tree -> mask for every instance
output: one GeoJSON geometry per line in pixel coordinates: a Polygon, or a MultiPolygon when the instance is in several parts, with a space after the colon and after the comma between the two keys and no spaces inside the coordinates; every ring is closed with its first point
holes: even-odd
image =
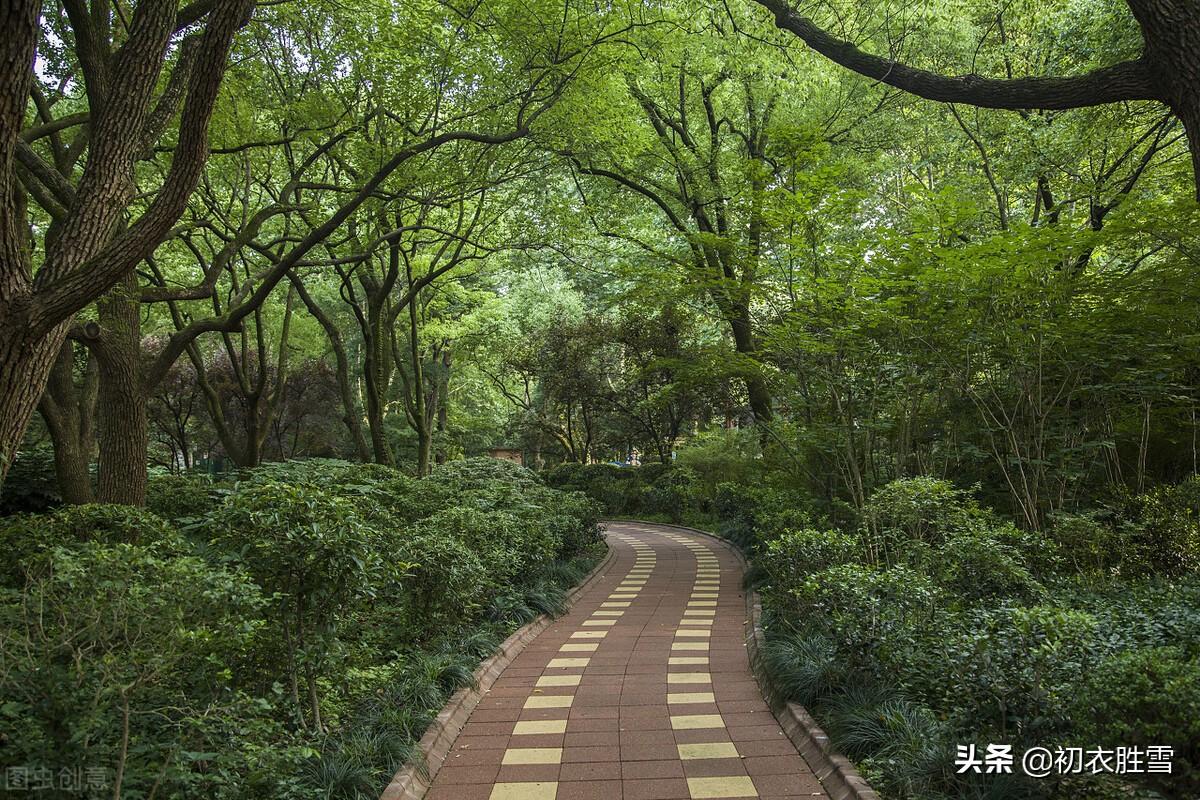
{"type": "Polygon", "coordinates": [[[999,109],[1068,109],[1131,101],[1155,100],[1165,104],[1182,123],[1188,136],[1195,180],[1196,198],[1200,201],[1200,7],[1192,0],[1125,0],[1141,32],[1142,52],[1137,58],[1098,68],[1080,76],[1064,77],[992,79],[973,74],[952,77],[910,66],[897,60],[872,55],[833,35],[793,9],[787,0],[754,0],[775,14],[775,25],[798,36],[814,50],[848,69],[927,99],[999,109]]]}
{"type": "Polygon", "coordinates": [[[0,47],[0,245],[0,481],[5,475],[62,347],[73,316],[121,280],[166,237],[183,210],[208,156],[207,132],[235,33],[254,9],[251,0],[202,0],[178,10],[175,0],[142,0],[126,21],[110,3],[99,0],[90,8],[74,0],[63,4],[67,18],[50,18],[45,27],[39,23],[40,3],[16,0],[0,7],[0,27],[6,32],[0,47]],[[86,93],[86,112],[54,118],[36,74],[38,43],[53,35],[71,43],[86,93]],[[138,217],[126,225],[123,220],[134,199],[134,162],[160,138],[181,103],[182,111],[171,165],[157,192],[138,217]],[[35,270],[27,213],[31,199],[47,215],[41,263],[35,270]],[[83,125],[68,152],[55,147],[57,132],[83,125]],[[52,167],[32,146],[39,139],[49,140],[59,163],[52,167]],[[61,174],[87,149],[87,158],[75,184],[61,174]],[[26,108],[32,95],[40,122],[25,126],[26,108]],[[161,92],[159,78],[170,62],[175,65],[161,92]],[[178,46],[172,46],[173,36],[195,27],[178,46]]]}

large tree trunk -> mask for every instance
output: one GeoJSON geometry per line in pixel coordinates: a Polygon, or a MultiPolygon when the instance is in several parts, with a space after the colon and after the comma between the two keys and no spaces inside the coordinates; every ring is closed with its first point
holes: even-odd
{"type": "Polygon", "coordinates": [[[136,274],[130,274],[98,303],[101,334],[96,350],[100,367],[100,387],[98,417],[99,440],[98,497],[101,502],[143,506],[146,497],[148,448],[149,440],[146,391],[143,385],[142,373],[139,289],[136,274]]]}
{"type": "Polygon", "coordinates": [[[1200,199],[1200,5],[1193,0],[1129,0],[1129,6],[1142,29],[1145,45],[1144,61],[1159,92],[1160,99],[1168,105],[1184,126],[1196,179],[1197,199],[1200,199]]]}
{"type": "Polygon", "coordinates": [[[44,387],[64,341],[69,322],[64,322],[43,338],[32,337],[20,324],[0,321],[0,397],[0,487],[23,442],[25,431],[37,407],[44,387]]]}

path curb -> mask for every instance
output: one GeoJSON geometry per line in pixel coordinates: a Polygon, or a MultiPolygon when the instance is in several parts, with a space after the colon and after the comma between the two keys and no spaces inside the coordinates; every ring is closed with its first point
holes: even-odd
{"type": "MultiPolygon", "coordinates": [[[[428,790],[473,710],[501,674],[532,640],[553,623],[554,618],[544,614],[517,630],[502,643],[495,654],[481,663],[474,673],[474,685],[463,687],[454,694],[432,722],[418,743],[419,757],[399,769],[381,795],[380,800],[421,800],[428,790]]],[[[577,586],[565,598],[566,608],[572,606],[585,591],[606,572],[615,556],[614,548],[608,547],[605,556],[577,586]]]]}
{"type": "MultiPolygon", "coordinates": [[[[746,591],[747,621],[752,623],[746,631],[745,639],[752,670],[777,721],[826,790],[832,800],[880,800],[880,796],[857,771],[848,759],[834,749],[828,736],[801,705],[784,700],[771,681],[763,660],[765,636],[761,623],[761,601],[756,591],[746,591]]],[[[618,523],[656,525],[690,532],[710,538],[732,553],[745,567],[749,565],[742,551],[730,542],[709,532],[685,526],[641,520],[612,519],[604,520],[601,524],[618,523]]]]}

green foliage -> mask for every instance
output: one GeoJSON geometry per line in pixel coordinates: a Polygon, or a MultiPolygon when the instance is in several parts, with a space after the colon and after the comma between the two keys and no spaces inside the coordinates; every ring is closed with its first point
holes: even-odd
{"type": "Polygon", "coordinates": [[[148,481],[146,503],[147,509],[167,520],[177,521],[199,517],[213,508],[216,504],[216,487],[206,476],[183,475],[172,473],[161,473],[150,477],[148,481]]]}
{"type": "Polygon", "coordinates": [[[1040,588],[1030,571],[1021,552],[992,529],[982,528],[962,532],[950,536],[936,553],[929,567],[941,585],[969,603],[991,598],[1017,597],[1026,598],[1033,596],[1040,588]]]}
{"type": "Polygon", "coordinates": [[[53,449],[44,446],[35,448],[25,448],[17,454],[0,489],[0,516],[21,513],[41,512],[58,505],[62,500],[58,487],[55,470],[53,449]]]}
{"type": "Polygon", "coordinates": [[[810,575],[857,560],[860,545],[856,538],[834,530],[822,531],[807,528],[786,532],[768,541],[756,560],[756,564],[764,570],[770,585],[767,591],[779,593],[783,596],[794,595],[810,575]]]}
{"type": "MultiPolygon", "coordinates": [[[[502,569],[506,574],[514,568],[516,557],[501,544],[492,545],[483,553],[474,552],[467,543],[456,537],[443,537],[437,525],[441,513],[418,523],[401,544],[403,557],[412,563],[412,579],[402,587],[407,628],[419,639],[455,620],[468,620],[478,615],[486,599],[496,593],[505,575],[493,576],[488,569],[492,567],[502,569]]],[[[451,520],[461,524],[464,515],[443,511],[451,520]]]]}
{"type": "Polygon", "coordinates": [[[1144,747],[1161,745],[1173,748],[1173,773],[1149,778],[1160,789],[1194,794],[1200,791],[1200,653],[1193,647],[1190,651],[1181,647],[1169,646],[1119,652],[1103,660],[1083,678],[1080,690],[1070,706],[1076,727],[1073,737],[1077,746],[1093,742],[1115,742],[1128,746],[1144,747]]]}
{"type": "Polygon", "coordinates": [[[675,467],[664,472],[644,488],[642,506],[648,514],[664,515],[669,521],[677,523],[684,521],[686,514],[699,508],[702,498],[702,486],[696,473],[688,467],[675,467]]]}
{"type": "Polygon", "coordinates": [[[845,686],[850,676],[847,665],[840,656],[836,643],[824,635],[808,631],[781,636],[768,641],[763,656],[766,668],[776,690],[788,699],[810,706],[845,686]]]}
{"type": "MultiPolygon", "coordinates": [[[[771,533],[754,553],[769,621],[765,663],[781,693],[809,706],[877,788],[895,797],[971,797],[999,791],[1040,798],[1053,796],[1054,786],[1043,783],[956,775],[952,765],[954,745],[966,741],[1005,741],[1021,748],[1057,741],[1083,745],[1169,740],[1183,756],[1183,783],[1147,779],[1120,791],[1162,791],[1172,797],[1194,777],[1191,721],[1200,702],[1195,695],[1196,649],[1177,645],[1200,637],[1200,584],[1163,578],[1135,581],[1129,577],[1155,568],[1138,544],[1156,531],[1175,542],[1187,538],[1189,494],[1161,490],[1124,506],[1152,509],[1135,523],[1132,511],[1058,517],[1047,535],[1019,530],[944,481],[915,479],[889,484],[870,498],[862,525],[850,532],[806,528],[771,533]],[[1122,544],[1116,553],[1103,550],[1109,542],[1122,544]]],[[[1115,783],[1097,778],[1063,782],[1061,789],[1089,798],[1111,796],[1115,783]]],[[[722,486],[723,517],[738,514],[736,499],[754,494],[722,486]]],[[[1176,562],[1161,564],[1169,574],[1176,562]]]]}
{"type": "Polygon", "coordinates": [[[690,470],[702,486],[706,496],[711,497],[716,493],[718,484],[725,482],[750,484],[759,470],[757,461],[758,447],[753,430],[720,431],[714,435],[696,437],[678,452],[676,465],[690,470]]]}
{"type": "Polygon", "coordinates": [[[720,523],[722,534],[751,550],[758,548],[762,539],[776,535],[784,530],[805,528],[812,524],[812,517],[801,498],[792,492],[767,486],[723,482],[717,485],[712,504],[714,512],[720,523]]]}
{"type": "Polygon", "coordinates": [[[414,753],[414,743],[451,694],[473,679],[472,670],[514,627],[543,613],[561,614],[566,589],[580,580],[597,555],[597,507],[586,496],[549,490],[526,471],[486,459],[446,468],[419,482],[386,468],[330,460],[277,464],[243,472],[235,485],[213,491],[206,482],[157,477],[156,502],[188,529],[186,538],[169,522],[148,511],[125,506],[83,506],[3,519],[0,540],[17,554],[0,588],[0,636],[7,667],[0,679],[0,737],[20,744],[19,761],[117,765],[126,700],[132,723],[123,784],[130,793],[146,793],[156,779],[171,795],[237,798],[376,796],[387,776],[414,753]]]}
{"type": "Polygon", "coordinates": [[[897,480],[879,488],[872,495],[864,510],[864,523],[870,534],[875,558],[888,564],[897,557],[896,551],[914,542],[937,546],[951,535],[967,528],[980,511],[965,491],[955,488],[950,482],[926,476],[897,480]]]}
{"type": "Polygon", "coordinates": [[[0,648],[6,655],[0,687],[6,702],[0,706],[0,724],[10,763],[96,765],[109,769],[109,779],[123,769],[126,792],[143,794],[157,781],[171,794],[188,795],[202,789],[219,796],[236,791],[242,775],[254,768],[254,751],[230,745],[229,735],[256,726],[274,740],[280,734],[269,707],[230,689],[231,669],[258,638],[265,604],[258,588],[244,576],[156,545],[86,541],[51,547],[42,558],[26,565],[22,586],[4,590],[0,607],[0,648]],[[220,719],[243,719],[240,725],[226,726],[220,719]],[[126,724],[130,745],[121,745],[126,724]]]}
{"type": "Polygon", "coordinates": [[[478,457],[445,463],[438,467],[432,477],[437,481],[460,491],[478,490],[499,484],[525,489],[541,485],[541,482],[535,473],[517,464],[501,459],[478,457]]]}
{"type": "Polygon", "coordinates": [[[635,516],[641,512],[644,489],[667,469],[666,465],[653,464],[636,467],[622,467],[611,464],[582,464],[569,462],[556,466],[542,475],[548,485],[558,488],[583,492],[597,502],[605,515],[611,517],[635,516]]]}
{"type": "Polygon", "coordinates": [[[1135,551],[1135,559],[1144,563],[1155,573],[1176,575],[1200,572],[1200,476],[1193,476],[1178,485],[1158,487],[1148,493],[1131,498],[1126,504],[1125,512],[1130,528],[1126,536],[1135,551]]]}
{"type": "Polygon", "coordinates": [[[21,570],[34,564],[51,549],[60,546],[72,546],[92,542],[103,544],[137,544],[157,547],[163,552],[185,552],[188,548],[184,539],[165,521],[149,511],[129,506],[91,504],[63,507],[41,515],[29,514],[0,518],[0,541],[10,555],[0,572],[7,584],[16,587],[19,583],[21,570]]]}

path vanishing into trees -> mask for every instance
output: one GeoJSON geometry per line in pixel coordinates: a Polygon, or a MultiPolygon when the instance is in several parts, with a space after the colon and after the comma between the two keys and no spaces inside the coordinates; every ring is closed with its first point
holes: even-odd
{"type": "Polygon", "coordinates": [[[687,800],[691,798],[768,798],[827,797],[818,780],[776,722],[751,672],[744,640],[746,620],[741,565],[731,553],[708,539],[661,525],[609,524],[607,537],[615,558],[569,612],[544,631],[507,667],[473,712],[427,794],[428,800],[687,800]]]}

